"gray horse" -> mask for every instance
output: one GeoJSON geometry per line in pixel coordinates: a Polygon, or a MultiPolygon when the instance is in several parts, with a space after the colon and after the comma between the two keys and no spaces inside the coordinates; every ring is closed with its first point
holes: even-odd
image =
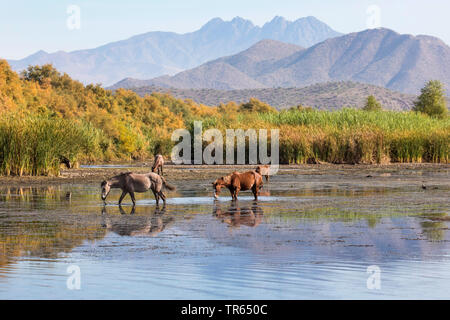
{"type": "Polygon", "coordinates": [[[160,197],[165,204],[166,198],[162,190],[164,188],[170,190],[175,190],[175,187],[167,183],[164,177],[162,177],[155,173],[138,174],[130,172],[120,174],[102,182],[101,184],[102,192],[102,200],[105,201],[109,193],[111,188],[119,188],[123,190],[119,200],[119,206],[124,198],[129,192],[134,206],[136,202],[134,193],[136,192],[140,193],[145,192],[151,189],[155,197],[158,206],[160,197]]]}

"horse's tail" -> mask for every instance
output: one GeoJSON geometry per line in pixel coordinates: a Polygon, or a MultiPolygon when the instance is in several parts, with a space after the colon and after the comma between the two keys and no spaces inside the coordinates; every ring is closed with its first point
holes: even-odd
{"type": "Polygon", "coordinates": [[[165,178],[161,176],[162,184],[163,182],[163,187],[171,191],[176,190],[176,187],[166,182],[165,178]]]}

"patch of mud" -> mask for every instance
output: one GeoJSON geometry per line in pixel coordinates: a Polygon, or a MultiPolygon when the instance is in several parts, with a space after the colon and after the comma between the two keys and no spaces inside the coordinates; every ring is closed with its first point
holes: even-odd
{"type": "MultiPolygon", "coordinates": [[[[281,165],[277,175],[295,175],[306,176],[310,175],[314,176],[329,175],[350,176],[354,179],[369,179],[373,178],[386,179],[386,181],[392,181],[400,177],[413,176],[419,179],[425,173],[431,171],[443,171],[448,173],[450,169],[450,164],[434,164],[426,163],[406,164],[403,163],[399,164],[371,165],[347,165],[327,164],[281,165]]],[[[67,169],[61,170],[60,176],[56,177],[48,176],[40,176],[36,177],[26,176],[18,177],[4,176],[0,177],[0,184],[12,186],[47,185],[87,183],[99,183],[103,180],[110,177],[121,173],[130,171],[138,173],[145,173],[150,171],[151,163],[128,163],[126,164],[108,164],[84,165],[80,168],[76,169],[67,169]]],[[[165,166],[164,170],[165,176],[168,180],[189,180],[216,179],[216,178],[234,171],[243,171],[255,169],[255,165],[169,165],[165,166]]]]}

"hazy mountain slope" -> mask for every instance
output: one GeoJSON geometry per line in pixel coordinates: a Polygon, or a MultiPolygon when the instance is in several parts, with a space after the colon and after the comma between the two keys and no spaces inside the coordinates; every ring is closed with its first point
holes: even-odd
{"type": "Polygon", "coordinates": [[[126,40],[110,43],[94,49],[74,51],[69,53],[61,51],[50,53],[42,51],[20,60],[8,60],[14,70],[19,71],[30,65],[53,63],[58,70],[66,72],[72,77],[87,83],[94,82],[109,85],[127,77],[147,79],[166,74],[174,74],[183,70],[195,67],[207,61],[237,53],[248,48],[255,43],[263,39],[271,39],[280,40],[306,47],[313,45],[331,37],[339,36],[340,34],[313,17],[302,18],[292,22],[280,17],[276,17],[262,27],[253,25],[251,21],[237,17],[230,21],[224,21],[219,18],[212,19],[200,29],[194,32],[183,34],[178,34],[170,32],[151,32],[135,36],[126,40]]]}
{"type": "Polygon", "coordinates": [[[253,79],[265,71],[278,60],[304,49],[298,46],[273,40],[261,40],[250,48],[238,54],[217,59],[190,70],[179,73],[172,77],[164,76],[148,80],[139,80],[130,78],[122,80],[110,88],[113,89],[121,87],[124,88],[140,87],[150,85],[155,85],[163,87],[188,88],[212,88],[224,90],[234,89],[257,88],[261,88],[266,86],[253,79]]]}
{"type": "MultiPolygon", "coordinates": [[[[435,79],[442,81],[450,93],[450,47],[436,37],[403,35],[387,29],[373,29],[326,40],[308,49],[295,48],[291,46],[284,48],[279,42],[269,41],[232,56],[211,61],[194,69],[184,71],[172,77],[159,78],[137,83],[141,85],[152,85],[183,88],[244,89],[266,87],[301,87],[317,83],[332,81],[352,81],[372,84],[403,92],[417,94],[428,80],[435,79]],[[225,68],[224,63],[239,71],[234,74],[227,67],[227,74],[219,72],[225,68]],[[261,53],[261,60],[253,59],[250,52],[261,53]],[[242,73],[252,79],[239,82],[239,78],[246,78],[242,73]],[[199,72],[206,81],[199,82],[199,72]]],[[[132,81],[118,84],[114,86],[126,85],[130,87],[132,81]]]]}
{"type": "Polygon", "coordinates": [[[394,110],[406,110],[411,109],[416,96],[392,91],[386,88],[365,84],[350,82],[329,82],[301,88],[275,88],[230,90],[198,89],[185,89],[165,88],[152,86],[146,87],[133,88],[134,91],[141,95],[150,94],[153,92],[162,92],[169,93],[174,96],[181,99],[191,99],[198,103],[202,103],[206,105],[216,105],[233,101],[239,103],[246,102],[252,97],[256,98],[278,108],[282,109],[300,104],[310,106],[321,109],[330,110],[340,109],[344,106],[358,107],[359,108],[363,107],[368,96],[373,95],[380,101],[385,109],[394,110]]]}
{"type": "Polygon", "coordinates": [[[348,80],[373,84],[408,93],[418,93],[421,87],[430,79],[438,79],[445,83],[448,90],[450,86],[450,47],[437,38],[424,36],[401,35],[387,29],[373,29],[355,33],[333,39],[329,39],[306,50],[295,54],[277,63],[277,68],[256,80],[268,86],[302,86],[319,82],[342,80],[348,80]]]}
{"type": "Polygon", "coordinates": [[[212,63],[208,63],[193,69],[188,73],[182,72],[173,77],[164,77],[156,78],[151,83],[166,87],[172,86],[178,88],[214,88],[222,90],[249,88],[263,88],[265,86],[231,65],[220,61],[212,63]]]}

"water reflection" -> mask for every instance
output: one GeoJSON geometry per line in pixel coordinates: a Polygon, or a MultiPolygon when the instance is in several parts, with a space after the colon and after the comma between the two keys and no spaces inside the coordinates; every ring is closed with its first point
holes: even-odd
{"type": "Polygon", "coordinates": [[[422,232],[429,241],[441,241],[445,239],[445,233],[448,229],[448,227],[445,222],[439,221],[424,221],[420,223],[422,230],[422,232]]]}
{"type": "Polygon", "coordinates": [[[154,212],[150,215],[135,215],[136,207],[132,206],[128,214],[121,205],[118,208],[121,216],[108,214],[106,206],[103,206],[101,210],[102,222],[102,227],[109,231],[111,231],[121,236],[146,236],[155,237],[171,225],[172,225],[175,220],[172,216],[165,215],[166,210],[166,206],[160,207],[155,207],[154,212]]]}
{"type": "Polygon", "coordinates": [[[41,187],[8,187],[0,188],[0,206],[8,207],[12,207],[16,206],[22,209],[33,209],[46,208],[50,209],[60,205],[60,203],[66,201],[70,203],[72,196],[72,192],[70,191],[63,192],[63,188],[60,186],[43,186],[41,187]]]}
{"type": "Polygon", "coordinates": [[[223,209],[219,201],[215,200],[213,207],[213,215],[222,222],[226,223],[231,228],[238,228],[243,225],[250,227],[257,227],[261,222],[264,214],[263,209],[258,203],[257,201],[254,201],[251,206],[245,206],[241,207],[239,204],[239,200],[237,201],[232,201],[231,205],[223,209]]]}
{"type": "Polygon", "coordinates": [[[42,215],[38,219],[33,216],[26,216],[9,212],[10,213],[3,214],[0,220],[0,266],[9,263],[12,258],[26,256],[45,258],[58,258],[59,253],[65,253],[69,252],[74,248],[80,245],[85,241],[94,241],[103,238],[107,232],[100,225],[100,218],[91,216],[86,219],[78,219],[81,217],[64,215],[42,215]]]}

